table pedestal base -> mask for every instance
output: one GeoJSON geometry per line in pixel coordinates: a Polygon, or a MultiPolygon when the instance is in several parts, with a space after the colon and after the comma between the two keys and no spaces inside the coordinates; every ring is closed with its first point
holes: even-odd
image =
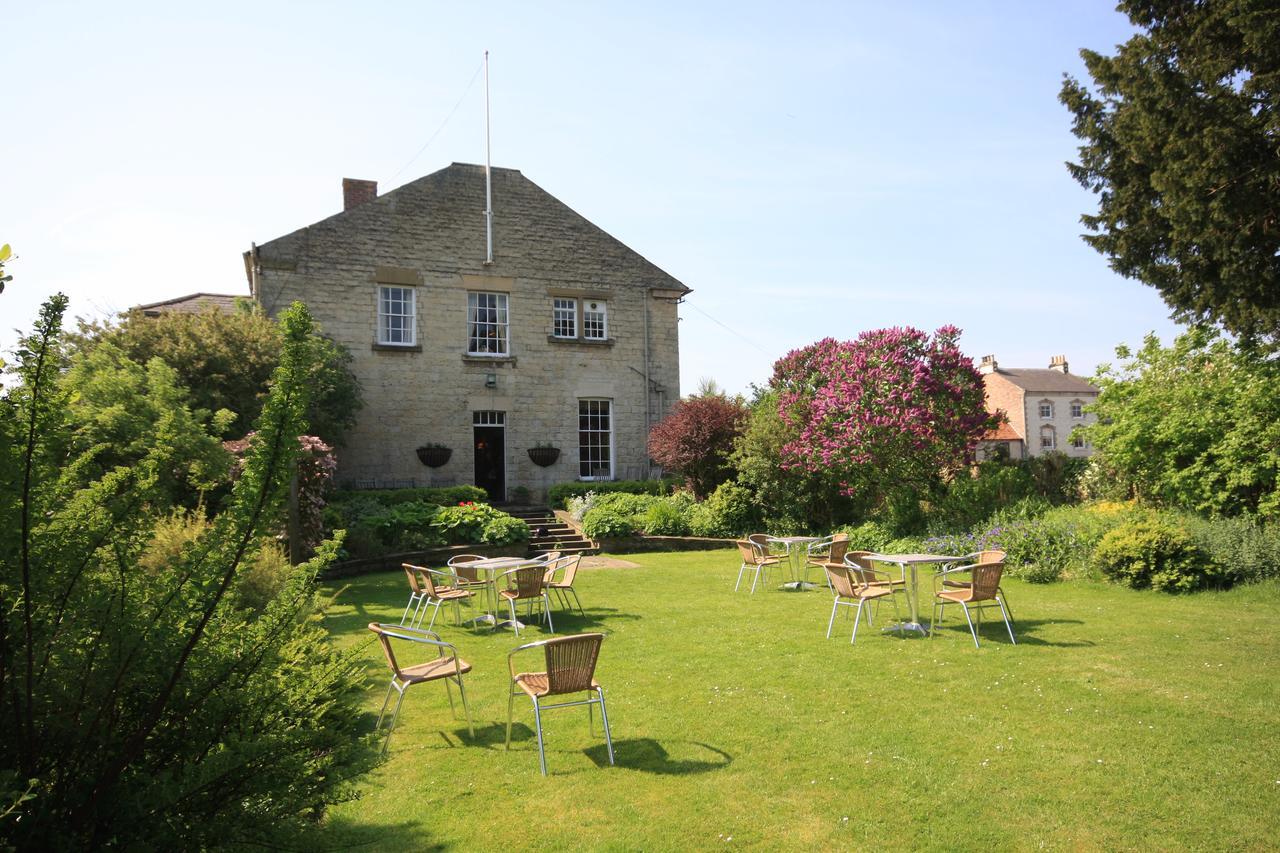
{"type": "Polygon", "coordinates": [[[784,583],[781,588],[784,589],[796,591],[808,590],[817,588],[818,584],[805,581],[791,581],[793,582],[784,583]]]}
{"type": "Polygon", "coordinates": [[[882,632],[895,631],[904,632],[911,631],[915,631],[926,637],[929,635],[929,629],[918,622],[907,622],[903,621],[882,628],[882,632]]]}

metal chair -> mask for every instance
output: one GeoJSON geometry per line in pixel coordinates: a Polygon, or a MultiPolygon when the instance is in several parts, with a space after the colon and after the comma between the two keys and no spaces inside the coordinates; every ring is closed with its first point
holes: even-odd
{"type": "MultiPolygon", "coordinates": [[[[423,597],[419,602],[419,609],[424,604],[429,608],[434,607],[427,631],[432,629],[441,605],[446,602],[453,602],[455,609],[455,618],[460,622],[460,601],[474,597],[473,591],[452,585],[454,577],[453,573],[405,563],[401,565],[407,573],[416,576],[417,585],[423,597]]],[[[425,613],[425,609],[415,610],[415,618],[408,626],[418,628],[425,613]]]]}
{"type": "Polygon", "coordinates": [[[499,591],[498,595],[508,602],[513,627],[517,636],[520,636],[520,623],[516,616],[516,601],[528,601],[531,613],[534,600],[541,602],[543,613],[550,629],[554,632],[554,626],[552,622],[545,578],[545,564],[537,563],[505,571],[500,577],[506,580],[507,588],[499,591]]]}
{"type": "MultiPolygon", "coordinates": [[[[1006,558],[1006,551],[992,549],[969,553],[959,558],[958,562],[964,565],[953,565],[948,567],[958,572],[968,569],[977,564],[988,563],[998,563],[1003,565],[1006,558]]],[[[943,579],[943,586],[949,588],[968,588],[970,584],[969,580],[957,579],[943,579]]],[[[1001,586],[998,590],[1007,612],[1011,612],[1006,593],[1001,586]]]]}
{"type": "Polygon", "coordinates": [[[385,754],[406,691],[411,685],[444,679],[452,713],[456,720],[456,710],[449,681],[457,682],[470,734],[475,737],[462,677],[472,669],[470,664],[458,657],[456,647],[444,641],[432,631],[402,626],[389,626],[379,623],[369,623],[368,628],[376,634],[392,672],[391,681],[374,730],[379,730],[393,689],[400,693],[388,728],[383,750],[385,754]],[[391,644],[392,638],[431,647],[437,650],[436,659],[405,667],[400,665],[391,644]]]}
{"type": "Polygon", "coordinates": [[[530,697],[533,704],[541,772],[547,775],[544,740],[540,713],[546,709],[587,705],[590,730],[594,735],[593,705],[599,704],[610,765],[615,763],[603,690],[593,676],[604,634],[588,633],[544,640],[519,646],[509,654],[509,671],[511,675],[505,747],[509,750],[515,697],[518,688],[530,697]],[[514,659],[519,652],[538,647],[545,649],[545,671],[516,673],[514,659]],[[546,697],[586,692],[589,698],[551,704],[542,704],[546,697]],[[589,697],[594,690],[596,698],[589,697]]]}
{"type": "Polygon", "coordinates": [[[418,614],[426,597],[426,592],[419,582],[416,567],[409,564],[402,564],[411,592],[410,597],[400,621],[401,626],[412,625],[417,620],[418,614]],[[412,608],[412,617],[409,613],[412,608]]]}
{"type": "MultiPolygon", "coordinates": [[[[874,601],[878,607],[878,600],[888,596],[893,603],[896,618],[898,614],[896,594],[904,590],[886,583],[875,582],[879,573],[872,569],[843,564],[826,566],[825,570],[833,595],[833,605],[826,636],[830,638],[836,614],[840,607],[856,607],[857,611],[850,644],[856,642],[856,636],[864,606],[874,601]]],[[[872,623],[872,615],[868,607],[868,621],[872,623]]]]}
{"type": "Polygon", "coordinates": [[[567,609],[569,606],[567,593],[572,594],[575,603],[580,613],[585,617],[585,612],[580,604],[580,600],[573,585],[582,557],[581,553],[562,557],[548,564],[548,568],[544,576],[544,581],[548,590],[555,592],[567,609]],[[556,575],[562,572],[560,579],[556,581],[556,575]]]}
{"type": "Polygon", "coordinates": [[[964,611],[976,648],[980,647],[977,629],[970,612],[975,610],[981,623],[981,610],[990,607],[999,607],[1012,643],[1016,645],[1016,639],[1012,630],[1009,613],[1000,593],[1000,581],[1003,570],[1003,563],[992,562],[959,567],[945,570],[934,576],[934,611],[931,623],[930,638],[935,633],[937,625],[941,623],[944,607],[949,603],[960,604],[964,611]],[[970,577],[968,586],[945,588],[948,575],[968,573],[970,577]]]}
{"type": "Polygon", "coordinates": [[[865,572],[869,571],[874,573],[874,579],[870,584],[874,586],[888,586],[900,588],[906,588],[905,569],[900,577],[894,577],[888,572],[882,569],[875,569],[873,557],[875,552],[861,551],[851,551],[845,555],[844,564],[856,570],[865,572]]]}
{"type": "Polygon", "coordinates": [[[738,540],[736,543],[742,560],[734,590],[738,591],[744,573],[749,570],[754,571],[754,576],[750,591],[753,594],[761,577],[769,567],[780,565],[782,557],[768,555],[764,548],[751,540],[738,540]]]}
{"type": "MultiPolygon", "coordinates": [[[[810,544],[807,549],[807,557],[804,569],[807,577],[808,568],[813,567],[824,570],[828,564],[837,565],[843,565],[844,557],[849,545],[849,535],[845,533],[837,533],[825,539],[810,544]]],[[[830,581],[828,577],[828,583],[830,589],[830,581]]]]}
{"type": "Polygon", "coordinates": [[[456,585],[463,589],[469,586],[483,586],[488,582],[481,578],[477,569],[473,568],[468,569],[466,564],[485,559],[482,555],[470,554],[460,554],[449,558],[446,565],[451,569],[456,580],[456,585]]]}

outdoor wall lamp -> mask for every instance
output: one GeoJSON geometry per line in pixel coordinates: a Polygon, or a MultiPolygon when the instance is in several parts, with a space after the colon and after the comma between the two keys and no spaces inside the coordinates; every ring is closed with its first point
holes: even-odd
{"type": "Polygon", "coordinates": [[[497,375],[494,373],[489,373],[485,375],[485,388],[496,388],[497,384],[497,375]]]}

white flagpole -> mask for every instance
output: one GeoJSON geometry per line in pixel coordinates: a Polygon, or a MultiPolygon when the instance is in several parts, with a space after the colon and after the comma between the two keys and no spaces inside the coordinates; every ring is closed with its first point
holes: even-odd
{"type": "Polygon", "coordinates": [[[493,220],[491,174],[489,93],[489,54],[487,49],[484,54],[485,85],[486,151],[485,177],[486,181],[486,208],[485,212],[486,224],[486,264],[493,264],[493,220]]]}

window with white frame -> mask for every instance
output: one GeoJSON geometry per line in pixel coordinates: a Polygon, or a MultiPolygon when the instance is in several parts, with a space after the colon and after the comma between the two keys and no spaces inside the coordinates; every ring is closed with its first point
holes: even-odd
{"type": "Polygon", "coordinates": [[[1052,418],[1054,414],[1054,407],[1052,401],[1044,400],[1038,404],[1039,416],[1040,418],[1045,419],[1052,418]]]}
{"type": "Polygon", "coordinates": [[[601,300],[583,300],[583,337],[588,340],[607,340],[607,304],[601,300]]]}
{"type": "Polygon", "coordinates": [[[579,404],[579,442],[580,478],[588,480],[611,479],[613,474],[612,451],[611,401],[599,399],[580,399],[579,404]]]}
{"type": "Polygon", "coordinates": [[[474,355],[503,356],[509,353],[509,333],[508,294],[502,293],[468,292],[468,354],[474,355]]]}
{"type": "Polygon", "coordinates": [[[553,336],[559,338],[577,338],[577,299],[555,297],[553,301],[553,336]]]}
{"type": "Polygon", "coordinates": [[[1070,403],[1070,411],[1072,419],[1079,419],[1083,418],[1083,401],[1075,400],[1070,403]]]}
{"type": "Polygon", "coordinates": [[[412,287],[378,286],[377,340],[378,344],[410,346],[416,344],[415,325],[415,291],[412,287]]]}
{"type": "Polygon", "coordinates": [[[1040,447],[1044,450],[1052,450],[1056,448],[1056,433],[1053,427],[1049,426],[1043,426],[1040,431],[1040,447]]]}
{"type": "Polygon", "coordinates": [[[1081,449],[1085,447],[1085,441],[1081,436],[1077,435],[1073,435],[1071,441],[1072,447],[1077,449],[1081,449]]]}

